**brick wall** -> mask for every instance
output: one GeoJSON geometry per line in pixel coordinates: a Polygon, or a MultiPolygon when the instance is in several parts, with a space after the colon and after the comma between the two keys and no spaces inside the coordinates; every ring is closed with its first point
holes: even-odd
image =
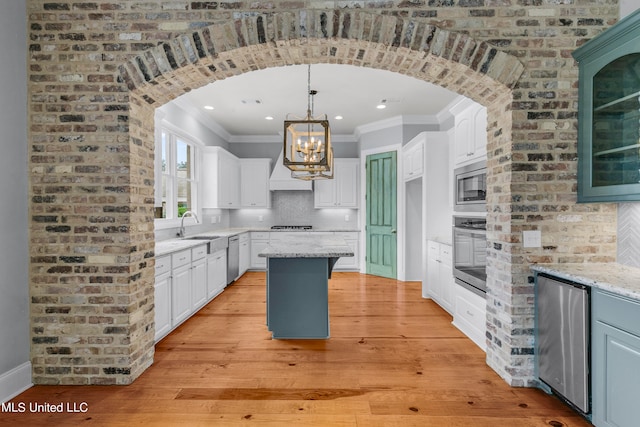
{"type": "Polygon", "coordinates": [[[35,384],[126,384],[134,380],[153,360],[153,109],[187,91],[225,77],[267,67],[306,62],[343,63],[398,72],[444,86],[488,106],[489,173],[488,362],[510,385],[530,385],[533,380],[532,358],[533,298],[528,267],[532,262],[615,260],[615,206],[575,204],[576,166],[577,68],[569,52],[616,21],[617,3],[601,0],[491,2],[483,0],[417,1],[274,1],[270,2],[152,1],[56,1],[28,0],[30,40],[28,69],[29,79],[32,363],[35,384]],[[543,249],[522,249],[521,231],[528,229],[542,229],[543,249]]]}

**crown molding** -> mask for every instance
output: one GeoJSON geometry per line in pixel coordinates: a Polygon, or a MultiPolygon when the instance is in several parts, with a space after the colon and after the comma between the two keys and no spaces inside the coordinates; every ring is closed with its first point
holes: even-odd
{"type": "Polygon", "coordinates": [[[229,143],[234,136],[229,133],[215,121],[208,117],[199,109],[194,107],[187,102],[177,97],[173,102],[181,109],[191,115],[202,125],[229,143]]]}
{"type": "MultiPolygon", "coordinates": [[[[437,115],[411,115],[397,116],[382,120],[369,123],[356,127],[353,134],[331,134],[332,142],[339,143],[346,143],[357,142],[362,135],[372,132],[383,130],[392,127],[407,125],[441,125],[448,117],[452,109],[460,104],[465,102],[466,97],[460,96],[450,104],[437,115]]],[[[282,142],[282,134],[274,135],[269,134],[263,135],[235,135],[231,134],[214,121],[207,117],[204,113],[187,102],[176,98],[173,102],[181,109],[191,115],[202,125],[216,134],[229,143],[278,143],[282,142]]]]}
{"type": "Polygon", "coordinates": [[[403,116],[397,116],[359,126],[354,130],[354,138],[357,140],[363,135],[368,133],[405,125],[439,125],[442,123],[437,116],[429,115],[405,115],[403,116]]]}

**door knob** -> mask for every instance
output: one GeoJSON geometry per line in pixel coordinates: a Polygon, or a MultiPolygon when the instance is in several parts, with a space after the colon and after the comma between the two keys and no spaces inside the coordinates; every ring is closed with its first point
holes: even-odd
{"type": "Polygon", "coordinates": [[[391,232],[392,234],[396,234],[397,230],[396,232],[396,229],[392,229],[391,232]]]}

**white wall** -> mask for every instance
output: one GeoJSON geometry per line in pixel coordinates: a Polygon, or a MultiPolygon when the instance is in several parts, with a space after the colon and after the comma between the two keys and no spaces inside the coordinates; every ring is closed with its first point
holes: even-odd
{"type": "Polygon", "coordinates": [[[29,301],[28,256],[27,165],[26,83],[26,9],[24,0],[4,0],[0,17],[0,93],[0,126],[2,138],[2,154],[0,160],[0,215],[0,268],[2,275],[0,282],[0,401],[4,401],[30,386],[31,376],[29,357],[29,301]]]}
{"type": "Polygon", "coordinates": [[[633,12],[640,7],[640,2],[637,0],[620,0],[620,18],[622,18],[628,15],[633,12]]]}

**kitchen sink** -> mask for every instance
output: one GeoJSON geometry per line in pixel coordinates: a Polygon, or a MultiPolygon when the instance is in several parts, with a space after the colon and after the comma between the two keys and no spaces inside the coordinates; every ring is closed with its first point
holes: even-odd
{"type": "Polygon", "coordinates": [[[228,247],[228,237],[218,236],[193,236],[189,237],[185,237],[181,240],[192,240],[207,241],[207,253],[211,254],[228,247]]]}

